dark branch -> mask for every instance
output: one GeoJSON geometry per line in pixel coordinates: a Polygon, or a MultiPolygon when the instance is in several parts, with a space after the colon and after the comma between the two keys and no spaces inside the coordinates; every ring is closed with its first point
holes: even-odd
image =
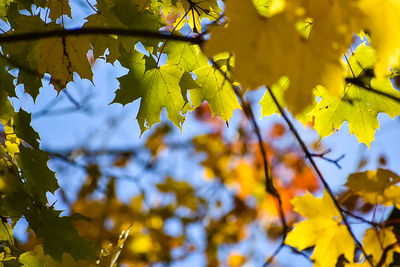
{"type": "Polygon", "coordinates": [[[337,209],[341,215],[343,222],[347,229],[349,233],[352,237],[357,246],[361,249],[362,253],[364,254],[370,265],[372,267],[374,266],[371,260],[367,256],[367,254],[361,244],[356,237],[353,232],[343,210],[326,180],[323,176],[321,172],[315,162],[312,155],[309,150],[292,123],[279,103],[276,98],[272,91],[268,87],[268,91],[271,97],[281,114],[283,118],[289,127],[289,128],[294,135],[310,163],[314,170],[317,174],[321,182],[324,186],[329,195],[337,209]]]}
{"type": "Polygon", "coordinates": [[[347,210],[342,208],[343,212],[348,215],[360,221],[368,224],[374,227],[381,227],[382,225],[378,223],[372,222],[374,221],[370,221],[349,211],[347,210]]]}
{"type": "Polygon", "coordinates": [[[357,78],[345,78],[346,82],[350,83],[359,87],[363,89],[379,95],[386,97],[399,103],[400,103],[400,97],[398,97],[388,93],[375,89],[370,86],[365,84],[361,79],[357,78]]]}
{"type": "MultiPolygon", "coordinates": [[[[274,253],[269,258],[265,264],[272,261],[275,257],[285,245],[284,243],[287,236],[288,231],[288,227],[283,209],[282,199],[277,189],[275,188],[273,178],[269,174],[269,170],[267,158],[267,152],[264,146],[263,139],[262,141],[261,131],[255,118],[254,114],[250,105],[244,98],[242,93],[238,87],[234,85],[232,80],[228,77],[224,71],[220,69],[218,65],[213,62],[213,67],[223,75],[226,81],[228,81],[239,100],[241,106],[246,116],[250,123],[257,138],[257,142],[262,156],[264,170],[265,180],[265,189],[267,193],[272,195],[276,200],[278,205],[278,209],[279,215],[283,230],[281,243],[274,253]]],[[[228,72],[229,70],[229,59],[228,61],[228,72]]]]}
{"type": "Polygon", "coordinates": [[[203,42],[203,38],[200,36],[191,38],[178,35],[172,35],[167,33],[150,31],[136,29],[118,28],[110,28],[92,27],[90,28],[82,28],[66,30],[62,29],[58,30],[53,30],[44,32],[42,31],[37,32],[15,33],[6,34],[0,35],[0,43],[7,43],[25,41],[29,41],[55,37],[79,36],[84,35],[113,35],[133,37],[137,37],[157,39],[165,39],[185,42],[189,42],[195,44],[200,44],[203,42]]]}

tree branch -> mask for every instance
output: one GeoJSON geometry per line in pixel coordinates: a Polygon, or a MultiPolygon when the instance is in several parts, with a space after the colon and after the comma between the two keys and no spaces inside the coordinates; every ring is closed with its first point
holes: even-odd
{"type": "Polygon", "coordinates": [[[294,135],[310,163],[314,170],[317,174],[320,180],[324,186],[326,191],[327,191],[335,205],[341,215],[343,222],[347,229],[349,233],[352,237],[357,246],[361,249],[362,252],[365,256],[369,263],[371,267],[375,267],[372,262],[367,256],[367,254],[361,244],[358,240],[354,234],[346,217],[342,207],[341,207],[329,185],[323,176],[321,172],[315,162],[312,155],[309,150],[292,123],[279,103],[276,98],[272,91],[268,87],[267,90],[281,114],[283,118],[294,135]]]}
{"type": "Polygon", "coordinates": [[[345,81],[352,84],[357,86],[365,90],[388,98],[399,103],[400,103],[400,97],[395,96],[391,94],[375,89],[370,86],[365,84],[361,79],[357,78],[346,78],[345,81]]]}
{"type": "MultiPolygon", "coordinates": [[[[265,179],[265,189],[267,193],[272,195],[276,199],[278,208],[279,217],[283,228],[282,232],[282,239],[281,243],[272,255],[268,259],[263,266],[267,266],[269,264],[285,245],[284,242],[287,236],[288,231],[288,227],[283,209],[282,199],[279,193],[275,187],[272,176],[269,175],[269,170],[267,156],[267,152],[264,146],[262,138],[260,129],[251,107],[244,98],[238,86],[233,85],[233,81],[228,77],[225,72],[220,69],[219,66],[212,62],[214,68],[221,73],[224,77],[230,84],[235,94],[238,98],[244,113],[249,120],[255,134],[256,134],[258,146],[259,146],[263,162],[264,171],[265,179]]],[[[229,71],[229,57],[227,66],[229,71]]]]}
{"type": "Polygon", "coordinates": [[[39,31],[35,32],[17,33],[12,33],[0,35],[0,43],[6,43],[37,40],[54,37],[80,36],[83,35],[113,35],[133,37],[139,37],[155,39],[166,39],[184,42],[189,42],[195,44],[200,44],[204,41],[202,36],[197,36],[192,38],[179,35],[173,35],[166,33],[135,29],[119,28],[112,28],[92,27],[90,28],[83,28],[71,29],[67,30],[63,29],[46,31],[47,32],[39,31]]]}

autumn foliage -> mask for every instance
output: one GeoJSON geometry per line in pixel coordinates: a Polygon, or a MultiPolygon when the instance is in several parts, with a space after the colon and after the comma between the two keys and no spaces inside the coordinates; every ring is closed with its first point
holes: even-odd
{"type": "MultiPolygon", "coordinates": [[[[315,158],[339,168],[344,156],[331,157],[329,153],[336,148],[327,148],[319,141],[347,124],[351,134],[370,149],[379,125],[378,114],[383,113],[393,118],[400,114],[399,72],[400,50],[400,2],[396,0],[119,0],[90,1],[46,0],[0,0],[0,264],[7,266],[148,266],[196,261],[205,266],[281,265],[278,256],[285,253],[291,257],[302,257],[315,266],[399,266],[400,176],[386,167],[386,160],[381,156],[375,169],[365,169],[361,160],[357,170],[349,175],[340,190],[333,190],[325,172],[320,170],[315,158]],[[31,125],[36,118],[21,104],[24,92],[35,105],[43,94],[42,88],[53,87],[57,94],[55,101],[63,95],[75,106],[73,112],[89,112],[82,104],[87,98],[77,101],[66,88],[72,84],[83,85],[82,79],[96,89],[95,68],[107,65],[126,70],[115,82],[118,86],[110,105],[127,107],[134,102],[138,105],[136,120],[142,137],[135,145],[120,148],[82,146],[59,150],[44,146],[39,134],[31,125]],[[85,177],[72,192],[60,185],[64,179],[75,179],[75,172],[85,177]],[[318,133],[319,139],[305,142],[298,129],[300,124],[318,133]],[[187,138],[176,138],[188,123],[196,126],[196,133],[187,138]],[[275,120],[267,127],[260,124],[260,118],[280,114],[279,122],[275,120]],[[125,180],[131,183],[129,199],[118,193],[125,180]],[[27,227],[24,240],[17,225],[26,222],[27,227]],[[55,208],[57,201],[63,204],[67,212],[55,208]],[[64,175],[65,170],[75,170],[74,175],[64,175]],[[57,195],[56,202],[49,201],[51,195],[57,195]]],[[[58,115],[50,101],[40,116],[58,115]]],[[[104,127],[114,129],[123,118],[116,118],[104,127]]]]}

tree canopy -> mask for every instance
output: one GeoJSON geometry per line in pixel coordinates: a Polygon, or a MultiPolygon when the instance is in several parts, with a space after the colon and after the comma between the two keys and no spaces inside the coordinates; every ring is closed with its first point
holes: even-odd
{"type": "MultiPolygon", "coordinates": [[[[400,266],[399,226],[400,212],[400,176],[385,166],[385,159],[381,158],[376,169],[364,169],[361,161],[357,170],[348,176],[343,190],[337,193],[317,165],[316,158],[340,168],[343,157],[331,158],[326,148],[318,141],[312,144],[304,140],[296,126],[298,122],[316,131],[321,139],[337,131],[346,123],[359,142],[370,148],[379,125],[378,114],[384,113],[393,118],[400,114],[400,30],[400,2],[396,0],[133,0],[76,1],[60,0],[0,0],[0,218],[0,262],[5,266],[139,266],[175,263],[193,253],[200,253],[206,266],[242,266],[246,263],[280,264],[276,257],[286,247],[294,256],[305,258],[316,266],[400,266]],[[36,102],[44,87],[53,87],[57,94],[56,101],[64,95],[77,111],[85,111],[85,107],[70,94],[67,86],[87,80],[90,86],[98,86],[92,74],[98,61],[127,69],[126,73],[117,78],[118,88],[110,105],[127,105],[136,101],[140,102],[136,118],[143,139],[133,147],[113,149],[81,147],[59,150],[43,147],[38,133],[31,125],[32,113],[17,107],[12,99],[19,99],[21,89],[36,102]],[[166,153],[181,153],[196,160],[203,172],[200,181],[178,178],[164,166],[169,157],[166,153]],[[60,184],[59,174],[62,170],[48,165],[49,159],[58,160],[83,172],[85,177],[72,200],[60,184]],[[221,256],[225,248],[244,243],[250,248],[255,241],[249,238],[260,234],[273,243],[275,248],[260,252],[232,250],[221,256]],[[190,115],[193,123],[209,130],[182,141],[170,138],[176,127],[181,130],[190,115]],[[121,200],[116,189],[120,180],[125,178],[134,183],[135,193],[128,202],[121,200]],[[266,129],[260,126],[260,118],[280,113],[282,121],[266,129]],[[15,226],[23,220],[27,222],[27,240],[19,240],[13,233],[15,226]],[[55,207],[48,196],[56,194],[67,208],[68,215],[55,207]],[[149,174],[159,178],[143,187],[139,178],[149,174]],[[193,227],[202,232],[202,242],[194,241],[193,227]],[[129,176],[133,166],[141,170],[137,177],[129,176]],[[235,132],[235,138],[225,136],[228,128],[235,132]],[[261,117],[254,110],[257,103],[261,106],[261,117]],[[263,89],[263,97],[251,95],[263,89]],[[166,224],[175,224],[176,234],[166,224]]],[[[40,114],[44,117],[53,113],[51,101],[48,108],[40,114]]]]}

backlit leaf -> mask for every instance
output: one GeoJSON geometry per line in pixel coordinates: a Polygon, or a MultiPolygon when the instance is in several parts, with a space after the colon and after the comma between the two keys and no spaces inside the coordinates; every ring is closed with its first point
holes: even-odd
{"type": "Polygon", "coordinates": [[[378,169],[378,170],[355,173],[351,174],[348,178],[348,181],[346,182],[346,186],[351,189],[357,194],[361,196],[364,201],[372,204],[393,205],[400,207],[400,199],[399,195],[400,191],[400,187],[396,185],[400,181],[400,177],[392,171],[384,169],[378,169]]]}
{"type": "Polygon", "coordinates": [[[315,246],[311,259],[315,260],[315,266],[335,266],[338,258],[342,254],[349,260],[353,260],[355,246],[354,242],[346,227],[342,222],[342,218],[340,214],[327,192],[325,192],[323,198],[316,198],[307,192],[305,196],[293,198],[292,202],[295,211],[308,219],[295,224],[295,228],[289,233],[285,243],[300,250],[315,246]]]}
{"type": "Polygon", "coordinates": [[[41,41],[39,52],[39,72],[44,73],[50,73],[52,83],[57,91],[59,92],[66,87],[67,83],[73,80],[73,72],[78,72],[81,78],[85,78],[91,80],[93,75],[87,56],[87,53],[90,48],[90,45],[87,39],[82,37],[67,36],[69,37],[55,38],[49,38],[41,41]]]}
{"type": "MultiPolygon", "coordinates": [[[[317,87],[317,95],[323,99],[310,111],[308,115],[316,117],[314,127],[322,137],[329,135],[336,129],[340,128],[344,121],[348,121],[350,133],[355,134],[360,142],[365,143],[368,147],[374,139],[375,130],[379,127],[377,116],[381,111],[393,117],[400,113],[400,104],[390,98],[383,96],[351,83],[348,82],[340,99],[330,94],[322,87],[317,87]]],[[[366,85],[376,90],[396,96],[400,96],[400,93],[393,88],[389,78],[375,78],[368,76],[368,70],[372,69],[376,57],[374,49],[363,44],[348,58],[349,63],[348,76],[350,78],[365,79],[366,85]]]]}

